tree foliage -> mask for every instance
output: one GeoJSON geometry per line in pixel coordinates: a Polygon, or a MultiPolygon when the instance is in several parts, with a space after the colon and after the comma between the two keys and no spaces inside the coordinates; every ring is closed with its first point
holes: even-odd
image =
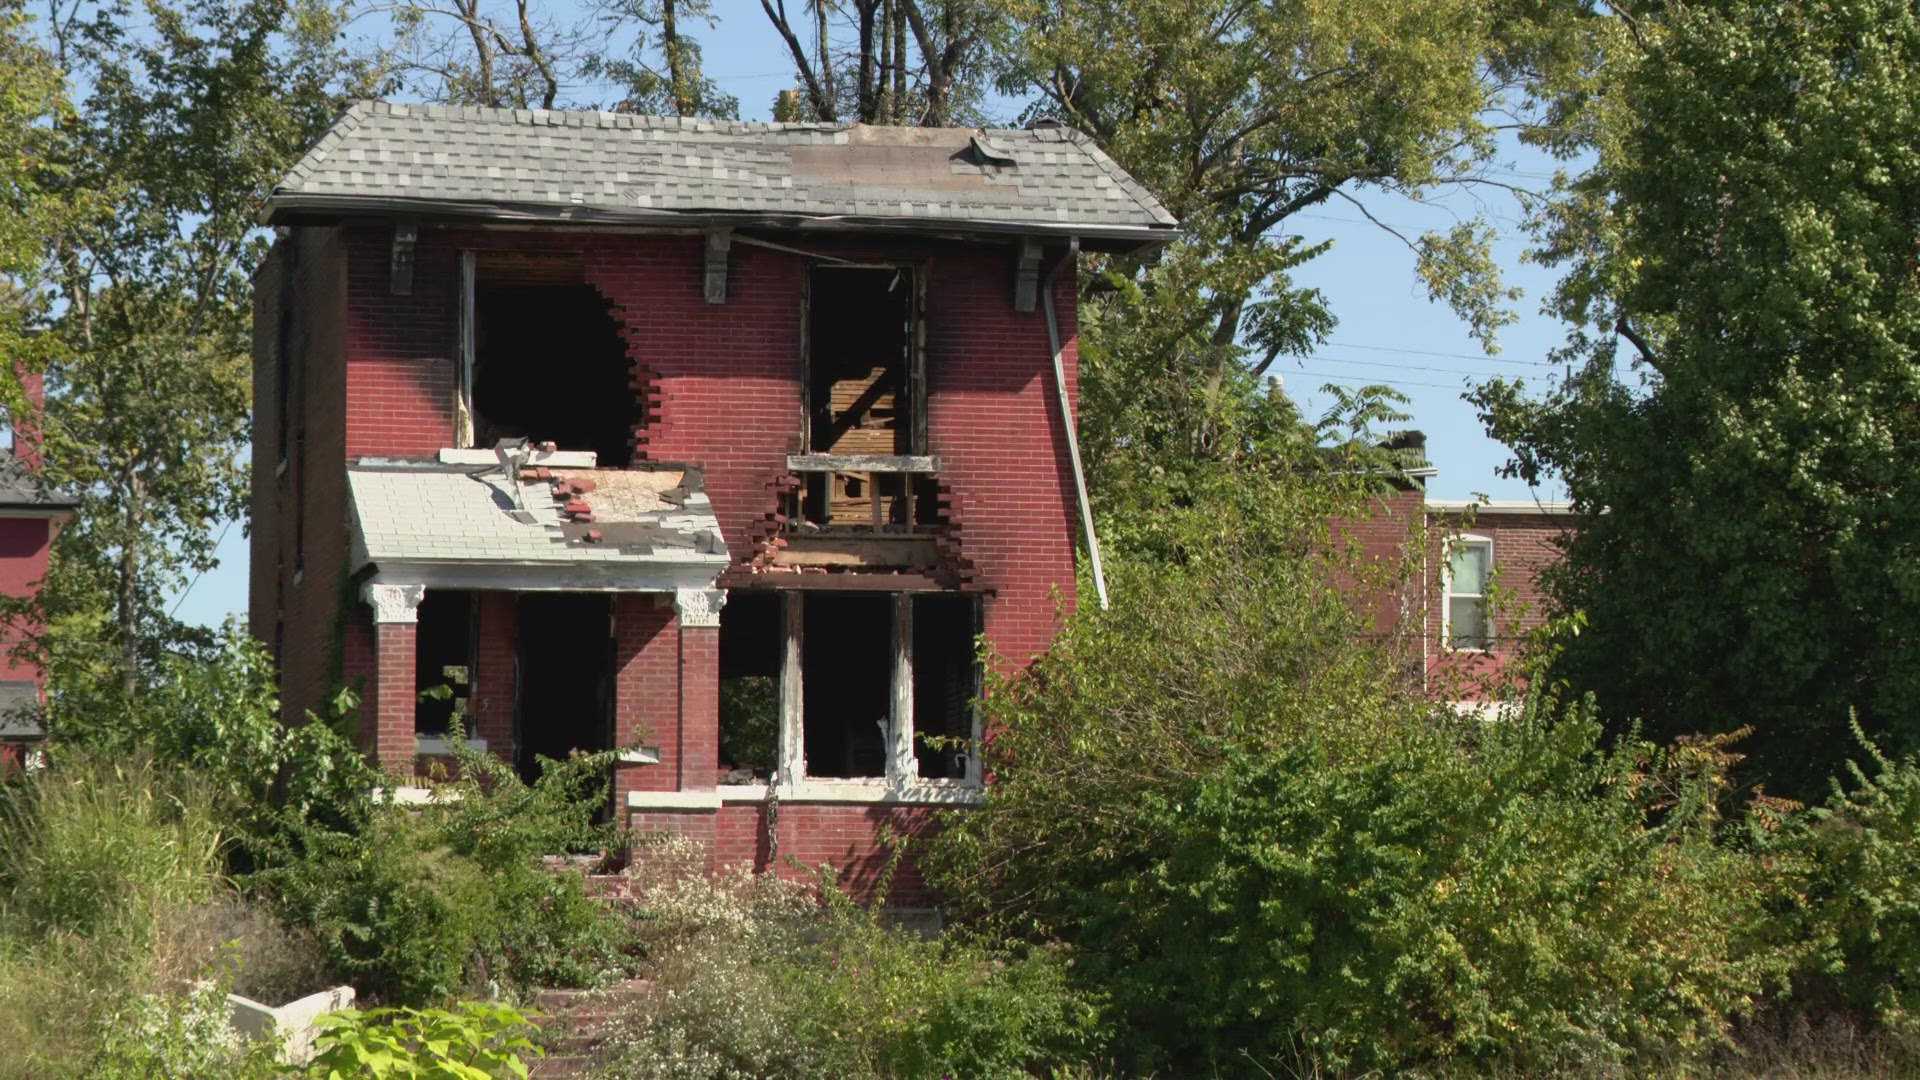
{"type": "MultiPolygon", "coordinates": [[[[1082,371],[1089,450],[1105,499],[1157,474],[1239,454],[1244,419],[1265,426],[1279,415],[1260,408],[1259,378],[1282,356],[1306,355],[1327,338],[1336,320],[1322,293],[1294,284],[1291,273],[1328,249],[1298,217],[1336,207],[1371,217],[1368,201],[1382,193],[1421,199],[1446,191],[1498,183],[1485,174],[1495,149],[1495,110],[1524,111],[1521,70],[1561,32],[1555,8],[1437,0],[1348,4],[1167,3],[1154,0],[1069,0],[1010,5],[1012,29],[1000,59],[1002,90],[1031,96],[1028,115],[1052,115],[1087,133],[1182,220],[1182,239],[1150,263],[1126,257],[1088,260],[1081,314],[1082,371]]],[[[1512,298],[1489,256],[1485,223],[1467,220],[1446,234],[1401,237],[1433,296],[1452,305],[1490,349],[1512,298]]]]}
{"type": "MultiPolygon", "coordinates": [[[[113,2],[61,5],[43,31],[59,69],[79,100],[44,129],[45,163],[33,177],[62,204],[57,220],[38,237],[27,316],[41,328],[22,367],[45,377],[47,403],[40,427],[45,483],[78,497],[81,510],[54,550],[53,569],[35,602],[14,609],[61,693],[133,695],[167,648],[188,638],[163,606],[165,598],[212,564],[217,525],[244,514],[245,486],[240,458],[249,426],[250,273],[266,243],[254,219],[264,193],[330,120],[339,58],[331,9],[266,0],[190,0],[178,6],[113,2]]],[[[8,399],[17,417],[29,406],[12,371],[8,399]]]]}
{"type": "Polygon", "coordinates": [[[1477,393],[1491,430],[1515,450],[1514,472],[1530,481],[1557,474],[1585,519],[1549,589],[1560,608],[1585,612],[1587,631],[1566,642],[1555,674],[1594,694],[1618,727],[1637,719],[1653,737],[1754,726],[1750,777],[1777,791],[1817,795],[1852,750],[1847,716],[1899,752],[1920,746],[1919,491],[1903,456],[1920,436],[1920,285],[1913,266],[1920,227],[1920,93],[1910,74],[1920,55],[1920,18],[1909,7],[1879,0],[1820,0],[1793,4],[1708,3],[1665,7],[1624,6],[1596,30],[1604,66],[1564,91],[1570,150],[1587,148],[1596,163],[1548,212],[1546,258],[1568,268],[1553,307],[1578,328],[1564,354],[1569,375],[1540,398],[1500,381],[1477,393]]]}

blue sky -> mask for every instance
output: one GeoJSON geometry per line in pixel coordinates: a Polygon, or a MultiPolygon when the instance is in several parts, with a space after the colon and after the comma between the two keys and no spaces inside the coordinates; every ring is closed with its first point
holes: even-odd
{"type": "MultiPolygon", "coordinates": [[[[1411,425],[1428,433],[1428,454],[1440,472],[1428,485],[1432,498],[1558,498],[1556,489],[1533,491],[1496,473],[1508,456],[1504,447],[1487,437],[1471,406],[1460,398],[1467,385],[1497,374],[1522,377],[1536,386],[1552,373],[1546,356],[1565,340],[1565,325],[1538,312],[1555,274],[1521,260],[1527,244],[1513,200],[1488,191],[1455,194],[1432,206],[1390,196],[1360,194],[1370,214],[1410,236],[1482,214],[1500,231],[1495,250],[1508,281],[1525,291],[1516,309],[1521,319],[1500,332],[1501,353],[1489,358],[1447,308],[1430,302],[1414,270],[1413,256],[1400,241],[1366,220],[1355,206],[1336,202],[1289,220],[1308,242],[1332,239],[1331,251],[1295,272],[1296,284],[1322,289],[1339,321],[1328,344],[1307,359],[1282,358],[1272,369],[1308,416],[1317,416],[1327,404],[1323,383],[1392,385],[1410,397],[1411,425]]],[[[694,29],[704,46],[706,73],[740,101],[743,118],[766,119],[775,93],[794,82],[784,49],[755,0],[714,0],[717,30],[694,29]]],[[[176,602],[180,617],[212,626],[245,612],[247,587],[247,543],[238,524],[226,530],[217,568],[203,576],[176,602]]],[[[1541,188],[1555,164],[1537,154],[1512,146],[1495,167],[1497,180],[1541,188]]]]}

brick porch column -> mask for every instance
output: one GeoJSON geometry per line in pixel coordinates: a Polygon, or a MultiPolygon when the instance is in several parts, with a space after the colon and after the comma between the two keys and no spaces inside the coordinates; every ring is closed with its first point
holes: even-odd
{"type": "Polygon", "coordinates": [[[363,586],[363,597],[371,607],[374,625],[375,669],[363,715],[370,717],[373,736],[372,753],[381,769],[411,777],[415,755],[415,683],[418,606],[425,593],[423,585],[404,586],[370,582],[363,586]]]}
{"type": "Polygon", "coordinates": [[[678,789],[712,791],[716,785],[718,766],[718,689],[720,613],[726,601],[725,590],[678,589],[673,601],[678,617],[680,732],[678,789]]]}

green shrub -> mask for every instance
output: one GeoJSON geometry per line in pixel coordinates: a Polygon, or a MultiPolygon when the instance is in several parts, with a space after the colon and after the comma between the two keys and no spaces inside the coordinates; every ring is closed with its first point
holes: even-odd
{"type": "Polygon", "coordinates": [[[1288,1071],[1614,1067],[1639,1055],[1697,1059],[1782,982],[1794,955],[1767,912],[1787,886],[1785,868],[1717,841],[1729,752],[1716,743],[1659,751],[1636,743],[1609,750],[1588,711],[1536,705],[1517,723],[1469,722],[1425,702],[1404,679],[1397,654],[1340,593],[1347,566],[1337,547],[1248,538],[1226,517],[1211,536],[1187,532],[1177,559],[1116,563],[1112,612],[1084,609],[1027,673],[994,681],[985,700],[992,796],[983,807],[950,815],[926,869],[982,931],[1065,945],[1075,985],[1109,992],[1114,1052],[1128,1072],[1196,1071],[1236,1076],[1288,1071]]]}
{"type": "Polygon", "coordinates": [[[1850,784],[1836,783],[1827,805],[1809,810],[1785,829],[1770,854],[1794,862],[1806,876],[1794,906],[1783,917],[1789,929],[1814,945],[1797,977],[1798,1008],[1810,1012],[1830,1012],[1867,1018],[1908,1037],[1920,1035],[1920,919],[1920,758],[1888,759],[1854,728],[1873,771],[1850,764],[1850,784]]]}
{"type": "Polygon", "coordinates": [[[651,920],[649,974],[658,991],[617,1021],[611,1034],[607,1075],[636,1078],[800,1077],[909,1078],[1022,1076],[1086,1059],[1092,1053],[1095,1007],[1067,986],[1063,967],[1052,952],[1011,953],[959,938],[935,940],[884,926],[845,899],[829,881],[819,891],[764,875],[730,870],[711,880],[699,874],[665,880],[647,892],[644,903],[651,920]]]}
{"type": "Polygon", "coordinates": [[[499,1080],[528,1077],[527,1059],[543,1055],[528,1037],[535,1030],[531,1019],[511,1007],[493,1003],[463,1002],[450,1009],[382,1009],[333,1013],[320,1018],[321,1031],[308,1075],[318,1080],[499,1080]]]}
{"type": "MultiPolygon", "coordinates": [[[[593,820],[606,798],[611,755],[580,755],[563,762],[548,762],[536,784],[524,784],[509,766],[486,755],[460,753],[458,780],[434,785],[436,798],[424,806],[379,806],[357,833],[311,830],[304,834],[305,858],[258,873],[255,879],[325,943],[334,961],[370,999],[388,1003],[431,1004],[497,985],[520,990],[543,985],[588,985],[620,967],[621,925],[610,911],[587,895],[582,875],[547,868],[542,856],[612,844],[611,831],[593,820]]],[[[449,739],[462,746],[457,728],[449,739]]]]}

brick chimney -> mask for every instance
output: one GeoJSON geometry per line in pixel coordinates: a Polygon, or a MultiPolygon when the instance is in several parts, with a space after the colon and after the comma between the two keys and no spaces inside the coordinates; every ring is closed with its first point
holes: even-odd
{"type": "Polygon", "coordinates": [[[11,417],[12,454],[30,469],[37,470],[41,463],[41,442],[40,421],[44,408],[44,373],[19,367],[15,370],[28,404],[25,414],[11,417]]]}

